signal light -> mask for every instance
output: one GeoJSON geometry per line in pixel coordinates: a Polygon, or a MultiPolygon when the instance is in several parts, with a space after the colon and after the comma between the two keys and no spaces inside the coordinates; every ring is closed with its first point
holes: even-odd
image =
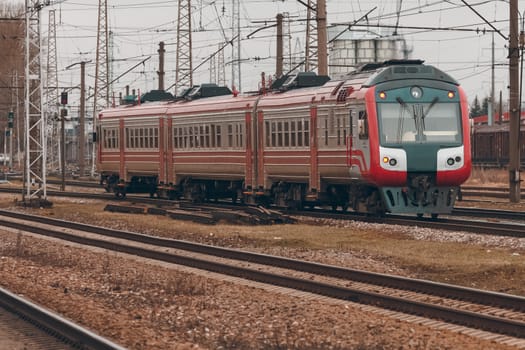
{"type": "Polygon", "coordinates": [[[14,112],[13,111],[9,111],[8,114],[8,128],[11,129],[13,128],[14,114],[14,112]]]}
{"type": "Polygon", "coordinates": [[[447,95],[449,99],[450,98],[451,99],[455,97],[455,93],[453,91],[449,91],[447,95]]]}
{"type": "Polygon", "coordinates": [[[385,99],[386,97],[386,93],[383,91],[382,90],[379,94],[379,96],[381,99],[385,99]]]}
{"type": "Polygon", "coordinates": [[[388,163],[389,161],[389,157],[385,157],[387,156],[383,157],[383,163],[388,163]]]}
{"type": "Polygon", "coordinates": [[[63,105],[67,105],[68,103],[68,93],[66,92],[62,92],[61,95],[60,99],[60,103],[63,105]]]}

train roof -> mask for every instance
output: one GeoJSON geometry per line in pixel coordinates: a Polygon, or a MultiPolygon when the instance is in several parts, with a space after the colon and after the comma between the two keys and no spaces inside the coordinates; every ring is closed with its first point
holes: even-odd
{"type": "Polygon", "coordinates": [[[244,94],[232,93],[229,89],[211,84],[206,84],[192,87],[186,96],[167,101],[149,102],[138,105],[126,105],[104,110],[100,114],[100,118],[111,118],[141,116],[170,115],[190,115],[198,113],[219,113],[227,111],[244,111],[252,109],[256,104],[261,108],[267,108],[322,103],[334,103],[343,102],[354,99],[361,99],[367,88],[385,82],[410,79],[442,81],[459,86],[457,81],[442,71],[430,65],[424,65],[422,60],[391,60],[380,63],[366,64],[339,80],[332,80],[324,76],[318,76],[313,73],[301,73],[283,78],[275,82],[267,93],[260,91],[244,94]]]}
{"type": "Polygon", "coordinates": [[[389,60],[382,63],[376,63],[366,64],[360,67],[355,71],[348,74],[345,78],[348,80],[363,80],[362,85],[366,87],[373,86],[387,81],[413,79],[436,80],[458,85],[460,84],[456,80],[446,73],[435,67],[430,65],[425,65],[423,60],[389,60]]]}

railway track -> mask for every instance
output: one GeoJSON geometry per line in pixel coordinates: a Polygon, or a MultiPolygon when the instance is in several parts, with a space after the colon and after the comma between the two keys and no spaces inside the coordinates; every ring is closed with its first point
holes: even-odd
{"type": "MultiPolygon", "coordinates": [[[[499,198],[509,198],[509,188],[499,187],[475,186],[461,186],[461,197],[476,197],[499,198]]],[[[521,197],[525,199],[525,190],[521,189],[521,197]]]]}
{"type": "MultiPolygon", "coordinates": [[[[375,223],[415,226],[436,229],[440,229],[502,236],[519,237],[525,237],[525,212],[518,212],[471,208],[456,208],[452,215],[472,217],[481,217],[487,220],[474,220],[447,218],[433,219],[418,218],[410,216],[396,215],[388,215],[382,218],[366,216],[360,213],[348,212],[343,213],[324,210],[292,211],[283,213],[286,215],[279,216],[276,211],[269,211],[256,207],[245,207],[228,204],[205,204],[198,206],[185,202],[177,202],[150,198],[143,196],[128,196],[125,200],[118,201],[142,205],[153,205],[152,213],[157,214],[164,209],[156,209],[163,206],[172,207],[177,204],[179,208],[186,211],[186,213],[172,214],[174,218],[190,220],[206,223],[214,223],[235,213],[225,211],[234,208],[245,210],[248,215],[254,215],[250,218],[243,218],[239,221],[249,222],[275,223],[290,222],[287,215],[300,215],[319,218],[343,220],[354,220],[375,223]],[[216,219],[204,216],[198,208],[206,207],[211,211],[216,211],[216,219]],[[498,222],[493,219],[510,220],[516,220],[516,222],[498,222]]],[[[52,191],[46,191],[51,196],[60,196],[77,198],[105,200],[114,202],[116,198],[111,194],[52,191]]],[[[130,207],[126,212],[135,212],[146,213],[150,209],[141,207],[136,208],[130,207]]],[[[0,192],[19,193],[21,189],[5,188],[0,188],[0,192]]]]}
{"type": "MultiPolygon", "coordinates": [[[[515,222],[502,222],[486,220],[478,220],[449,218],[431,219],[400,215],[388,215],[385,217],[371,217],[356,213],[336,213],[329,211],[307,211],[295,212],[299,215],[323,219],[346,220],[353,220],[374,223],[394,225],[413,226],[435,229],[467,232],[479,234],[488,234],[498,236],[507,236],[520,238],[525,237],[525,224],[523,221],[515,222]]],[[[464,216],[480,216],[489,212],[497,216],[497,212],[485,211],[479,212],[475,209],[470,209],[466,208],[457,212],[464,216]]],[[[523,217],[522,213],[512,213],[504,214],[510,216],[519,219],[523,217]]],[[[495,217],[489,217],[490,220],[495,217]]]]}
{"type": "Polygon", "coordinates": [[[503,339],[525,346],[525,298],[516,296],[426,281],[320,264],[279,257],[156,237],[30,215],[0,210],[0,224],[6,227],[116,251],[246,279],[267,284],[299,290],[323,296],[367,305],[478,329],[483,336],[494,336],[494,333],[512,337],[503,339]],[[70,230],[79,230],[81,234],[70,230]]]}
{"type": "Polygon", "coordinates": [[[493,219],[510,220],[512,221],[525,222],[525,212],[512,211],[506,210],[494,209],[474,208],[458,207],[454,207],[452,214],[454,216],[477,217],[493,219]]]}
{"type": "MultiPolygon", "coordinates": [[[[124,350],[124,348],[104,338],[99,336],[88,330],[56,314],[12,293],[4,288],[0,288],[0,309],[10,314],[15,318],[6,318],[7,315],[3,313],[2,318],[9,322],[17,322],[17,331],[25,329],[23,340],[18,338],[15,340],[23,345],[19,348],[25,348],[29,344],[35,346],[42,346],[42,348],[65,349],[124,350]]],[[[8,328],[5,332],[9,332],[8,328]]]]}

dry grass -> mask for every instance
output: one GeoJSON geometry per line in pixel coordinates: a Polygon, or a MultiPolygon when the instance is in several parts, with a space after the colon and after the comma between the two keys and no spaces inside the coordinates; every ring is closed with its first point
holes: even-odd
{"type": "Polygon", "coordinates": [[[118,214],[102,211],[103,204],[90,204],[55,201],[54,208],[47,210],[41,210],[41,214],[113,227],[119,229],[134,228],[132,231],[231,247],[254,249],[261,251],[284,251],[284,254],[295,254],[299,256],[305,252],[337,252],[370,257],[375,261],[391,264],[415,277],[440,281],[525,295],[525,286],[518,282],[525,280],[525,252],[513,249],[488,247],[477,244],[442,242],[423,240],[416,240],[400,229],[384,226],[357,228],[358,223],[348,223],[341,226],[299,224],[266,226],[204,225],[181,221],[176,221],[162,216],[118,214]]]}
{"type": "Polygon", "coordinates": [[[509,177],[507,169],[488,168],[480,167],[473,167],[472,170],[471,175],[467,182],[468,185],[484,185],[499,186],[501,185],[508,186],[509,177]]]}

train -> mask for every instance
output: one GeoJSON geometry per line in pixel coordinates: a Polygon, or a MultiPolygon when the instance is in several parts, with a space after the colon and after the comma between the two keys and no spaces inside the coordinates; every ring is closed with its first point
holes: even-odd
{"type": "MultiPolygon", "coordinates": [[[[496,123],[492,125],[484,124],[474,124],[473,130],[471,138],[472,146],[472,161],[475,166],[500,168],[508,166],[509,162],[509,123],[508,120],[500,123],[496,123]]],[[[520,159],[521,167],[525,168],[525,136],[525,120],[522,113],[521,125],[519,137],[520,143],[520,159]]]]}
{"type": "Polygon", "coordinates": [[[420,60],[392,60],[379,63],[365,64],[337,81],[310,73],[285,75],[270,85],[263,83],[258,91],[243,94],[212,84],[194,86],[172,100],[124,105],[100,111],[97,122],[97,167],[102,185],[119,197],[135,192],[149,193],[151,197],[173,199],[182,198],[196,202],[226,200],[239,203],[302,209],[320,206],[343,211],[350,209],[372,215],[398,213],[437,216],[452,210],[461,184],[469,178],[471,170],[470,136],[467,98],[459,83],[445,72],[420,60]]]}

